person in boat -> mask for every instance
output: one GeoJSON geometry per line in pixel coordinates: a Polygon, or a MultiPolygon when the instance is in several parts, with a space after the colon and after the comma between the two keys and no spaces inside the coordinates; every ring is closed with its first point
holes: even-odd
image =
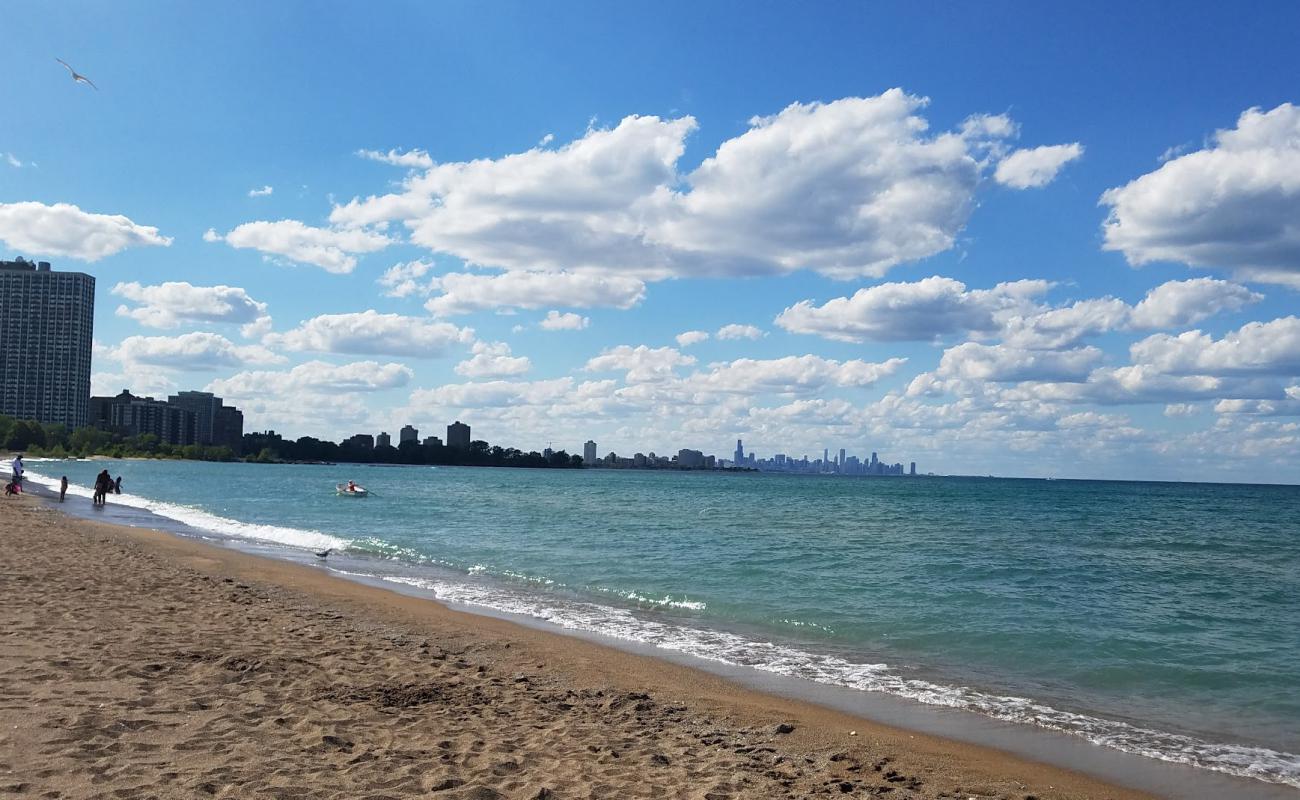
{"type": "Polygon", "coordinates": [[[349,480],[347,484],[346,491],[354,494],[357,490],[357,486],[353,480],[349,480]]]}

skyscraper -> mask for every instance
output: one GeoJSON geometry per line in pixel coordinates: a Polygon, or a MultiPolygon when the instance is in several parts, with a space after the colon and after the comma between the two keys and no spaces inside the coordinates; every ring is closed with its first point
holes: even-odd
{"type": "Polygon", "coordinates": [[[593,440],[588,440],[584,445],[584,453],[583,458],[584,464],[590,466],[595,464],[597,460],[597,443],[593,440]]]}
{"type": "Polygon", "coordinates": [[[391,436],[385,431],[379,433],[375,439],[376,447],[391,447],[391,436]]]}
{"type": "Polygon", "coordinates": [[[734,455],[734,463],[738,466],[743,466],[745,463],[745,458],[743,444],[742,440],[738,439],[734,455]]]}
{"type": "Polygon", "coordinates": [[[399,444],[404,444],[407,442],[419,442],[418,429],[408,424],[400,428],[399,437],[399,444]]]}
{"type": "Polygon", "coordinates": [[[95,278],[84,273],[52,271],[48,262],[31,263],[20,258],[14,261],[0,261],[0,414],[76,428],[87,425],[89,401],[95,278]]]}
{"type": "Polygon", "coordinates": [[[471,441],[470,436],[471,431],[470,426],[463,424],[458,420],[447,427],[447,447],[457,449],[468,450],[471,441]]]}
{"type": "Polygon", "coordinates": [[[839,449],[837,464],[841,472],[844,471],[845,463],[846,452],[844,448],[839,449]]]}

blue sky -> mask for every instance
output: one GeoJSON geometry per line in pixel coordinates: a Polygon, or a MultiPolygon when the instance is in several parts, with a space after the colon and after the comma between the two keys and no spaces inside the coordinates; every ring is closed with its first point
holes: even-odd
{"type": "Polygon", "coordinates": [[[95,390],[156,393],[208,386],[244,408],[249,428],[333,437],[416,424],[427,435],[460,417],[493,443],[578,450],[588,436],[620,454],[694,447],[726,455],[739,437],[761,455],[846,449],[939,472],[1300,481],[1300,139],[1294,5],[1261,3],[1249,15],[1213,4],[834,4],[302,4],[5,4],[7,41],[0,81],[0,250],[97,276],[95,390]],[[55,58],[65,59],[100,88],[76,84],[55,58]]]}

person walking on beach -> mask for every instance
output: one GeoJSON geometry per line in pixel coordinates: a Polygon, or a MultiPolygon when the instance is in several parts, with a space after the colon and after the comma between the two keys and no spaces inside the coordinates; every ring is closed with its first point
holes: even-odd
{"type": "Polygon", "coordinates": [[[61,477],[59,496],[59,502],[64,502],[69,483],[66,475],[61,477]]]}
{"type": "Polygon", "coordinates": [[[24,472],[24,466],[22,460],[22,454],[18,453],[11,463],[11,467],[13,482],[16,486],[21,486],[24,472]]]}

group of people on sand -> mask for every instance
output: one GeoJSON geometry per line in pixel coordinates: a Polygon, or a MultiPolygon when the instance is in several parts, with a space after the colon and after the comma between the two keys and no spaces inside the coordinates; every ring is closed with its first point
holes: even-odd
{"type": "Polygon", "coordinates": [[[115,480],[110,474],[106,468],[96,477],[92,501],[93,505],[104,505],[106,501],[106,495],[109,493],[121,494],[121,487],[122,479],[119,475],[115,480]]]}
{"type": "MultiPolygon", "coordinates": [[[[113,478],[105,468],[96,476],[92,501],[94,505],[105,505],[106,497],[108,493],[121,494],[122,490],[122,476],[113,478]]],[[[17,454],[11,463],[12,478],[5,486],[5,495],[9,496],[21,493],[24,473],[24,467],[21,454],[17,454]]],[[[69,481],[66,475],[61,477],[59,489],[59,502],[64,502],[69,485],[69,481]]]]}

